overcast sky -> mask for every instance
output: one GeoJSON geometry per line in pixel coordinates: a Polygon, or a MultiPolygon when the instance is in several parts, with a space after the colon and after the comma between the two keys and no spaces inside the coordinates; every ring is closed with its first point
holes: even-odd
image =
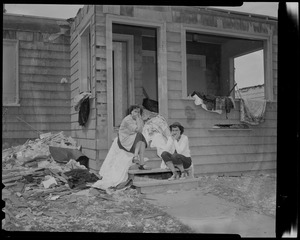
{"type": "MultiPolygon", "coordinates": [[[[62,4],[58,5],[54,4],[4,4],[8,14],[9,13],[29,15],[49,17],[57,18],[61,18],[65,19],[75,17],[78,11],[84,5],[68,5],[62,4]]],[[[262,51],[255,53],[243,58],[236,59],[235,63],[236,73],[235,77],[239,88],[258,85],[263,83],[262,51]]],[[[258,14],[270,16],[277,17],[278,9],[278,2],[246,2],[240,7],[216,7],[219,8],[237,11],[258,14]]]]}

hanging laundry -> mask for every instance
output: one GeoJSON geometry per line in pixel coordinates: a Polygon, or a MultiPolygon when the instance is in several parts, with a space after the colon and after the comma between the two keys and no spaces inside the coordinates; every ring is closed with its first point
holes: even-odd
{"type": "Polygon", "coordinates": [[[84,126],[88,120],[90,109],[89,101],[89,97],[87,98],[81,103],[78,117],[78,121],[80,126],[84,126]]]}
{"type": "Polygon", "coordinates": [[[257,125],[260,123],[264,122],[264,116],[266,105],[266,100],[261,100],[241,98],[240,105],[240,121],[251,125],[257,125]]]}
{"type": "Polygon", "coordinates": [[[75,111],[79,111],[81,105],[83,101],[87,98],[91,97],[92,94],[89,92],[84,92],[80,93],[81,94],[75,96],[73,101],[74,103],[74,107],[75,111]]]}
{"type": "Polygon", "coordinates": [[[216,97],[216,105],[215,110],[225,110],[226,114],[226,119],[228,119],[228,118],[227,114],[230,113],[231,109],[234,109],[235,108],[235,104],[233,98],[231,97],[216,97]]]}
{"type": "Polygon", "coordinates": [[[213,101],[213,98],[211,97],[208,98],[204,95],[198,92],[195,92],[195,91],[190,95],[193,97],[195,105],[199,105],[204,109],[207,111],[212,112],[219,113],[217,114],[222,114],[222,110],[217,110],[215,109],[216,101],[216,97],[213,101]]]}

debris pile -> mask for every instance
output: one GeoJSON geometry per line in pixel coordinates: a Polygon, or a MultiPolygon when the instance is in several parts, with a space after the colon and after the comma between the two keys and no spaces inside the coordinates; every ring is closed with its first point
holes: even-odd
{"type": "Polygon", "coordinates": [[[48,201],[52,201],[70,194],[75,191],[86,188],[88,183],[96,182],[100,178],[93,173],[90,173],[88,169],[75,159],[67,159],[69,162],[59,162],[50,154],[49,147],[55,147],[58,149],[67,149],[79,151],[80,147],[77,146],[75,141],[70,137],[66,137],[62,132],[55,134],[42,134],[41,137],[33,141],[29,140],[22,145],[3,150],[2,153],[2,182],[5,187],[2,191],[2,199],[6,204],[4,211],[6,216],[6,220],[14,220],[18,217],[21,217],[19,213],[26,215],[26,211],[20,211],[20,208],[28,208],[28,201],[37,200],[48,201]]]}

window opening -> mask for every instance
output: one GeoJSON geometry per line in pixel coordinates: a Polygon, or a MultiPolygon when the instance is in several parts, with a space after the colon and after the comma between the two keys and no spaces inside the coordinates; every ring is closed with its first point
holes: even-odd
{"type": "Polygon", "coordinates": [[[187,31],[186,34],[186,92],[186,96],[190,96],[195,91],[199,92],[205,95],[224,96],[235,96],[235,92],[232,90],[236,81],[237,83],[237,87],[242,88],[238,85],[243,81],[247,81],[249,87],[250,86],[264,85],[265,80],[264,75],[265,70],[264,65],[264,52],[263,48],[264,44],[262,40],[253,40],[235,37],[224,36],[209,34],[203,34],[187,31]],[[245,71],[246,68],[249,76],[241,74],[245,71]],[[251,74],[251,71],[257,71],[255,74],[251,74]],[[197,56],[199,60],[195,60],[196,56],[197,56]],[[194,55],[194,59],[190,57],[194,55]]]}
{"type": "Polygon", "coordinates": [[[236,92],[235,97],[238,98],[243,97],[241,98],[258,99],[265,99],[264,88],[265,87],[264,80],[263,56],[263,49],[258,51],[234,58],[234,78],[238,88],[239,93],[236,92]]]}

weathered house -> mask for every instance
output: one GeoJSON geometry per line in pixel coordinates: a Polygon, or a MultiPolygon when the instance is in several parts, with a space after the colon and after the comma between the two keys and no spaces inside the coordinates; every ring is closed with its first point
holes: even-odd
{"type": "Polygon", "coordinates": [[[63,35],[58,38],[54,41],[50,41],[53,34],[60,32],[61,28],[58,24],[68,24],[68,22],[62,19],[53,19],[20,15],[7,14],[3,14],[3,76],[2,87],[3,91],[2,114],[2,137],[3,143],[7,143],[15,145],[24,143],[28,139],[34,139],[40,136],[38,131],[45,133],[50,132],[64,131],[66,134],[70,134],[71,127],[70,104],[71,99],[70,88],[70,81],[67,83],[61,83],[63,78],[70,79],[70,37],[63,35]]]}
{"type": "MultiPolygon", "coordinates": [[[[22,104],[27,95],[22,95],[23,90],[41,101],[32,101],[30,106],[35,106],[41,102],[41,106],[48,106],[42,116],[28,107],[33,115],[27,119],[40,131],[66,130],[82,146],[82,150],[90,159],[89,167],[97,172],[109,149],[118,127],[127,107],[134,103],[141,104],[146,96],[158,102],[159,112],[170,123],[179,120],[185,127],[185,134],[189,136],[192,155],[196,173],[229,172],[276,169],[277,85],[277,20],[270,17],[218,10],[209,8],[174,6],[85,5],[77,14],[70,24],[70,37],[62,36],[51,42],[46,41],[46,26],[32,31],[32,39],[27,36],[29,30],[21,34],[19,29],[11,31],[6,23],[12,18],[27,18],[4,14],[4,39],[12,39],[19,40],[20,106],[7,108],[9,113],[5,125],[14,124],[11,115],[15,110],[29,113],[22,104]],[[209,112],[194,104],[193,98],[187,97],[195,90],[219,96],[227,96],[234,85],[234,58],[258,50],[264,50],[264,72],[265,96],[267,103],[264,123],[249,128],[221,129],[213,128],[215,124],[240,124],[239,100],[234,101],[236,106],[227,116],[209,112]],[[89,118],[85,126],[78,125],[78,113],[73,106],[74,97],[82,92],[91,92],[89,118]],[[66,77],[69,83],[59,83],[62,77],[66,77]],[[31,50],[39,50],[33,55],[29,55],[31,50]],[[57,129],[51,127],[53,122],[57,123],[57,129]],[[57,61],[44,60],[52,57],[57,61]],[[28,93],[26,89],[35,89],[28,93]],[[22,77],[23,73],[30,72],[22,77]]],[[[12,129],[8,129],[4,136],[8,137],[12,129]]],[[[234,97],[234,91],[230,94],[234,97]]]]}

